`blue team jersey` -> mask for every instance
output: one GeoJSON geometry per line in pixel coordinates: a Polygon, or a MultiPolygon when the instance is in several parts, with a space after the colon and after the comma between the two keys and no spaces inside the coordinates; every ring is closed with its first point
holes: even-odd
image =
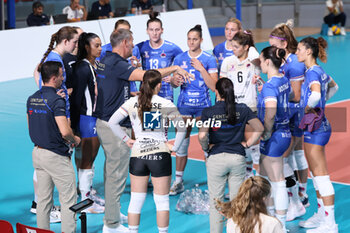
{"type": "MultiPolygon", "coordinates": [[[[112,51],[112,47],[110,43],[103,45],[102,48],[101,52],[100,57],[96,58],[97,61],[99,61],[105,56],[107,51],[112,51]]],[[[137,88],[135,81],[130,81],[130,92],[136,92],[138,91],[137,88]]],[[[129,62],[130,64],[130,59],[129,62]]]]}
{"type": "Polygon", "coordinates": [[[213,54],[214,54],[218,62],[218,69],[220,70],[221,65],[224,59],[227,57],[234,55],[233,50],[228,50],[226,47],[226,45],[227,41],[225,41],[215,46],[215,48],[213,50],[213,54]]]}
{"type": "Polygon", "coordinates": [[[279,70],[279,72],[283,74],[289,81],[300,81],[304,79],[304,75],[306,68],[304,64],[304,63],[298,61],[297,56],[298,55],[293,54],[289,54],[284,64],[282,64],[279,70]]]}
{"type": "MultiPolygon", "coordinates": [[[[66,117],[69,118],[70,118],[70,106],[68,93],[66,85],[66,73],[64,65],[62,58],[57,52],[53,51],[51,51],[45,60],[45,62],[48,61],[53,61],[60,62],[62,66],[63,75],[64,79],[61,85],[61,89],[63,89],[65,94],[66,106],[66,117]]],[[[40,73],[39,84],[39,89],[41,89],[42,85],[42,78],[40,73]]]]}
{"type": "MultiPolygon", "coordinates": [[[[195,80],[191,79],[191,83],[187,82],[182,85],[181,88],[180,94],[178,98],[178,107],[207,107],[211,106],[210,96],[209,93],[209,89],[205,83],[205,82],[199,71],[198,71],[191,65],[191,61],[192,57],[190,56],[188,51],[177,56],[174,61],[174,65],[178,65],[189,73],[195,76],[195,80]]],[[[202,64],[209,74],[212,73],[217,73],[217,65],[215,57],[206,52],[202,51],[200,55],[196,57],[202,64]]]]}
{"type": "Polygon", "coordinates": [[[289,120],[288,102],[290,90],[290,83],[286,77],[273,77],[267,81],[264,85],[258,100],[258,117],[262,123],[264,123],[265,111],[265,101],[272,100],[277,101],[277,109],[275,117],[274,128],[272,129],[276,130],[286,128],[288,128],[289,120]]]}
{"type": "Polygon", "coordinates": [[[321,88],[321,98],[319,102],[315,107],[317,107],[321,108],[325,111],[326,101],[326,95],[328,87],[328,83],[332,80],[331,79],[324,71],[320,66],[316,65],[315,65],[306,70],[305,75],[305,80],[302,86],[301,95],[301,101],[300,103],[303,108],[305,108],[308,102],[309,98],[311,94],[311,90],[310,88],[312,84],[316,83],[320,84],[321,88]]]}
{"type": "MultiPolygon", "coordinates": [[[[171,66],[173,62],[175,57],[183,51],[175,44],[168,41],[164,40],[162,45],[158,48],[152,48],[149,39],[145,41],[140,43],[136,45],[133,51],[133,55],[140,59],[141,59],[142,65],[143,70],[155,69],[164,68],[171,66]]],[[[173,100],[173,89],[170,83],[162,81],[162,86],[160,91],[158,95],[169,100],[173,100]]]]}

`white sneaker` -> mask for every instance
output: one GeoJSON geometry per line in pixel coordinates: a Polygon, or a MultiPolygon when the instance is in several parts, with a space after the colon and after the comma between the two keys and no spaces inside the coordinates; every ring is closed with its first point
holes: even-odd
{"type": "Polygon", "coordinates": [[[307,228],[314,228],[319,227],[324,220],[322,216],[320,214],[316,213],[313,216],[308,219],[304,221],[300,221],[299,224],[300,227],[307,228]]]}
{"type": "Polygon", "coordinates": [[[305,196],[301,196],[300,199],[300,200],[304,206],[306,208],[310,206],[309,199],[307,195],[303,195],[305,196]]]}
{"type": "Polygon", "coordinates": [[[126,227],[122,225],[120,225],[116,228],[112,228],[108,227],[105,225],[104,224],[102,233],[125,233],[129,232],[129,229],[126,227]]]}
{"type": "Polygon", "coordinates": [[[83,212],[93,214],[97,214],[104,213],[105,209],[105,207],[98,204],[94,202],[90,207],[84,210],[83,211],[83,212]]]}
{"type": "Polygon", "coordinates": [[[310,229],[305,232],[307,233],[338,233],[338,226],[337,224],[329,225],[324,222],[318,227],[313,229],[310,229]]]}
{"type": "Polygon", "coordinates": [[[297,218],[303,216],[306,212],[306,210],[302,203],[300,201],[296,204],[290,203],[288,207],[286,218],[286,221],[292,221],[297,218]]]}
{"type": "Polygon", "coordinates": [[[170,189],[169,195],[176,195],[184,191],[184,188],[183,181],[179,182],[181,183],[176,183],[176,181],[174,181],[170,189]]]}
{"type": "Polygon", "coordinates": [[[120,212],[120,223],[123,224],[127,224],[128,222],[128,216],[125,215],[120,212]]]}
{"type": "Polygon", "coordinates": [[[344,27],[341,27],[340,32],[341,35],[346,36],[346,32],[344,27]]]}
{"type": "Polygon", "coordinates": [[[329,27],[328,30],[327,35],[329,36],[333,36],[333,32],[331,27],[329,27]]]}
{"type": "Polygon", "coordinates": [[[60,210],[55,208],[55,206],[53,206],[52,210],[51,208],[50,217],[50,223],[57,223],[61,222],[61,214],[60,210]]]}
{"type": "Polygon", "coordinates": [[[92,193],[94,192],[90,192],[90,195],[87,197],[89,198],[96,203],[101,206],[105,206],[105,200],[102,198],[98,196],[96,192],[92,193]]]}

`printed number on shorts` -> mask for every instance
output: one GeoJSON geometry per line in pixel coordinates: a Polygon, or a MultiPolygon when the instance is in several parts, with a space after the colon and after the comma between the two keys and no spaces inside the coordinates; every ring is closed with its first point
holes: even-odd
{"type": "Polygon", "coordinates": [[[97,132],[96,127],[94,127],[93,130],[94,134],[98,133],[97,132]]]}

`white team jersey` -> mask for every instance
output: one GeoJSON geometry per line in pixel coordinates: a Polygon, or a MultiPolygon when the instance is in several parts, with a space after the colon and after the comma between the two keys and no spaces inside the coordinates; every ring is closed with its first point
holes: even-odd
{"type": "Polygon", "coordinates": [[[256,111],[257,101],[257,88],[255,84],[252,84],[253,77],[260,74],[260,70],[253,64],[251,62],[248,58],[243,61],[241,61],[234,55],[224,59],[223,63],[222,63],[220,76],[228,78],[233,82],[236,101],[238,103],[243,103],[250,107],[254,111],[256,111]]]}
{"type": "Polygon", "coordinates": [[[170,153],[169,147],[165,144],[167,141],[167,129],[165,126],[168,118],[172,118],[180,115],[175,105],[171,101],[161,97],[157,95],[153,95],[152,100],[152,110],[148,113],[144,113],[144,123],[143,125],[138,115],[138,96],[133,97],[126,101],[121,107],[121,113],[125,116],[129,116],[130,118],[131,124],[134,131],[136,140],[132,148],[131,153],[131,157],[136,157],[151,154],[162,152],[166,152],[170,153]],[[156,129],[152,130],[146,128],[152,124],[156,129]]]}

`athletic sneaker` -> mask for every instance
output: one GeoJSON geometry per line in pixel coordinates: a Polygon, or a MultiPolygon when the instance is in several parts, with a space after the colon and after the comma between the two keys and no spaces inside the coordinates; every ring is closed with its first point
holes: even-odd
{"type": "Polygon", "coordinates": [[[300,197],[300,200],[304,206],[306,208],[310,206],[309,199],[307,195],[305,196],[300,197]]]}
{"type": "Polygon", "coordinates": [[[120,212],[120,223],[123,224],[127,224],[128,222],[128,216],[125,215],[120,212]]]}
{"type": "Polygon", "coordinates": [[[346,32],[344,27],[341,27],[340,32],[341,35],[346,36],[346,32]]]}
{"type": "MultiPolygon", "coordinates": [[[[53,206],[50,213],[50,223],[56,223],[61,222],[61,217],[60,206],[53,206]]],[[[32,201],[32,205],[30,211],[31,213],[36,214],[37,203],[34,201],[32,201]]]]}
{"type": "Polygon", "coordinates": [[[105,206],[105,200],[102,198],[98,196],[96,192],[92,193],[94,192],[90,192],[90,195],[88,195],[88,199],[89,198],[96,203],[101,206],[105,206]]]}
{"type": "Polygon", "coordinates": [[[300,227],[307,228],[314,228],[319,227],[324,220],[322,216],[318,213],[315,213],[313,216],[308,219],[304,221],[300,221],[299,224],[300,227]]]}
{"type": "Polygon", "coordinates": [[[331,27],[329,27],[328,30],[327,35],[329,36],[333,36],[333,32],[331,27]]]}
{"type": "Polygon", "coordinates": [[[83,211],[83,212],[93,214],[97,214],[104,213],[105,209],[105,207],[98,204],[94,202],[90,207],[84,210],[83,211]]]}
{"type": "Polygon", "coordinates": [[[306,233],[338,233],[338,226],[337,224],[329,225],[325,223],[322,223],[319,227],[312,229],[307,230],[306,233]]]}
{"type": "Polygon", "coordinates": [[[181,183],[176,183],[176,181],[174,181],[170,189],[169,195],[176,195],[184,191],[184,188],[183,181],[179,182],[181,183]]]}
{"type": "Polygon", "coordinates": [[[286,217],[286,221],[292,221],[297,218],[302,216],[306,213],[306,209],[305,208],[301,202],[299,202],[296,204],[290,202],[288,208],[286,217]]]}
{"type": "Polygon", "coordinates": [[[129,232],[129,229],[126,227],[122,225],[120,225],[116,228],[112,228],[108,227],[105,225],[104,224],[102,233],[125,233],[129,232]]]}

